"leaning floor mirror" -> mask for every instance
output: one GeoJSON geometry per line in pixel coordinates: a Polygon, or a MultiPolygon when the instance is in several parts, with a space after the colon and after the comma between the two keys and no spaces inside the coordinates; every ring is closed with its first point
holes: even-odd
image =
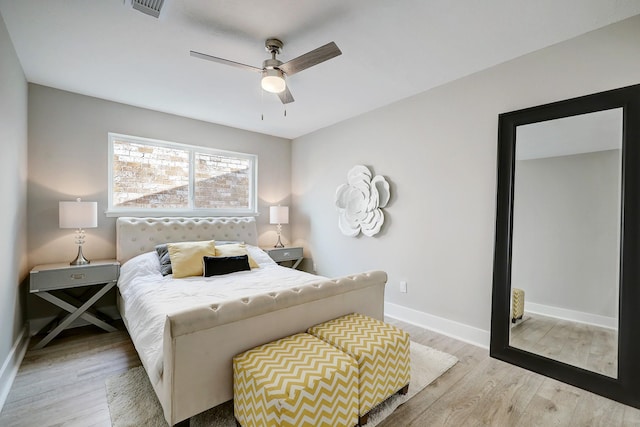
{"type": "Polygon", "coordinates": [[[640,409],[640,84],[499,115],[497,200],[490,356],[636,407],[640,409]]]}

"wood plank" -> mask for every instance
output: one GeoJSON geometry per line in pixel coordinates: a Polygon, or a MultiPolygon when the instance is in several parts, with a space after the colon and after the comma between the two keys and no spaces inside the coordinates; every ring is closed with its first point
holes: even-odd
{"type": "Polygon", "coordinates": [[[594,394],[583,392],[572,418],[570,427],[581,427],[585,426],[596,427],[624,426],[624,419],[625,407],[614,401],[600,398],[594,394]]]}
{"type": "Polygon", "coordinates": [[[588,393],[571,386],[564,384],[552,379],[546,378],[545,379],[516,425],[524,427],[535,426],[569,426],[571,422],[581,396],[588,393]]]}
{"type": "Polygon", "coordinates": [[[85,327],[66,331],[41,350],[30,349],[26,354],[0,416],[0,426],[111,426],[111,421],[107,403],[104,382],[108,377],[140,365],[140,361],[127,333],[123,331],[105,333],[94,327],[85,327]]]}
{"type": "Polygon", "coordinates": [[[624,411],[623,426],[640,426],[640,409],[635,408],[627,406],[624,406],[624,411]]]}
{"type": "Polygon", "coordinates": [[[480,404],[476,425],[490,425],[511,426],[516,424],[522,417],[526,408],[544,380],[544,377],[517,367],[505,364],[506,377],[497,388],[492,393],[485,395],[483,400],[480,404]]]}
{"type": "Polygon", "coordinates": [[[527,320],[511,328],[510,345],[524,350],[589,370],[613,377],[617,377],[617,331],[610,329],[534,314],[524,314],[527,320]]]}
{"type": "MultiPolygon", "coordinates": [[[[387,319],[391,323],[408,331],[414,341],[454,355],[460,360],[457,364],[410,400],[398,408],[391,416],[381,423],[380,427],[415,426],[563,426],[640,426],[640,410],[610,400],[491,358],[486,350],[394,319],[387,319]]],[[[140,365],[140,361],[126,331],[106,333],[92,326],[66,331],[41,350],[29,349],[0,416],[0,425],[4,427],[49,426],[106,427],[111,425],[104,382],[110,376],[140,365]]],[[[574,354],[576,348],[566,347],[563,351],[574,354]]],[[[540,335],[540,329],[534,326],[532,335],[540,335]]]]}
{"type": "Polygon", "coordinates": [[[487,351],[471,345],[466,345],[454,354],[459,360],[457,364],[444,374],[420,392],[413,398],[401,406],[390,416],[378,425],[384,427],[390,427],[402,425],[409,425],[416,420],[418,425],[424,414],[430,411],[432,406],[451,391],[463,378],[473,372],[482,361],[487,359],[487,351]]]}

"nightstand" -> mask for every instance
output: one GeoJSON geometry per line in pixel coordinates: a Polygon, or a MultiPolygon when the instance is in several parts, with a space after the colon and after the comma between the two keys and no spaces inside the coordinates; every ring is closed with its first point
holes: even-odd
{"type": "Polygon", "coordinates": [[[303,247],[286,247],[284,248],[270,248],[264,249],[273,260],[278,263],[289,261],[293,261],[294,262],[291,268],[296,269],[303,259],[303,247]]]}
{"type": "Polygon", "coordinates": [[[115,260],[103,260],[101,261],[93,261],[89,264],[78,266],[72,266],[67,263],[48,264],[35,266],[30,272],[30,292],[64,310],[57,318],[36,332],[37,333],[52,327],[57,324],[33,349],[39,349],[45,346],[63,330],[79,317],[109,332],[117,330],[107,322],[114,320],[96,310],[88,311],[103,295],[116,285],[119,276],[120,264],[115,260]],[[77,287],[87,287],[86,291],[79,297],[74,297],[64,291],[77,287]],[[55,295],[50,291],[57,291],[55,295]]]}

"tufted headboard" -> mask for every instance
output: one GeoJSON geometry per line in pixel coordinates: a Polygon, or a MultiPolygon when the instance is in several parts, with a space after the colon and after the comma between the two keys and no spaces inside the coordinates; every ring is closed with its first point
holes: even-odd
{"type": "Polygon", "coordinates": [[[174,242],[208,240],[233,240],[242,241],[248,244],[256,245],[258,240],[256,222],[254,217],[162,217],[158,218],[150,217],[119,217],[116,222],[116,257],[121,264],[140,254],[153,251],[156,245],[163,243],[174,242]]]}

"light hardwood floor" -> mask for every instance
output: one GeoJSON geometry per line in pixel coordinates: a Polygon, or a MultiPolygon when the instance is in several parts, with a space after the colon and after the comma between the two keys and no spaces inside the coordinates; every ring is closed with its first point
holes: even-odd
{"type": "MultiPolygon", "coordinates": [[[[65,331],[44,348],[37,350],[29,349],[21,365],[6,402],[0,414],[0,426],[23,426],[33,427],[56,426],[111,426],[104,382],[108,377],[128,370],[141,364],[127,332],[123,331],[108,333],[92,326],[65,331]]],[[[37,336],[30,344],[30,348],[39,340],[37,336]]]]}
{"type": "MultiPolygon", "coordinates": [[[[455,366],[412,399],[399,407],[380,427],[424,426],[640,426],[640,410],[635,409],[488,357],[487,350],[429,331],[391,319],[386,320],[407,330],[414,341],[455,355],[460,360],[455,366]]],[[[0,416],[0,426],[110,426],[104,382],[108,377],[141,364],[126,332],[105,333],[91,327],[68,331],[43,349],[28,351],[0,416]]]]}
{"type": "Polygon", "coordinates": [[[612,377],[617,377],[617,330],[610,329],[536,314],[525,314],[524,319],[521,323],[512,326],[511,331],[510,345],[537,354],[612,377]]]}

